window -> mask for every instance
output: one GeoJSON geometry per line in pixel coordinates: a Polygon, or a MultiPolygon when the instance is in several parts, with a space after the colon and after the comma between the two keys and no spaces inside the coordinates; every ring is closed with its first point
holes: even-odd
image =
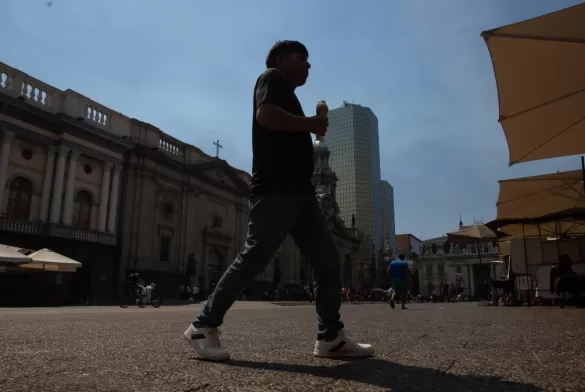
{"type": "Polygon", "coordinates": [[[442,264],[438,266],[438,274],[439,276],[443,276],[444,274],[444,264],[443,266],[442,264]]]}
{"type": "Polygon", "coordinates": [[[92,195],[88,191],[82,190],[76,193],[75,200],[73,223],[74,227],[81,229],[90,229],[91,223],[91,216],[93,201],[92,195]]]}
{"type": "Polygon", "coordinates": [[[222,220],[219,216],[215,216],[212,220],[211,227],[213,229],[218,229],[222,228],[222,220]]]}
{"type": "Polygon", "coordinates": [[[33,151],[29,148],[26,148],[26,147],[21,150],[21,154],[22,158],[28,161],[28,160],[32,159],[33,155],[33,151]]]}
{"type": "Polygon", "coordinates": [[[16,220],[28,220],[30,211],[33,189],[33,185],[28,179],[21,177],[16,177],[11,182],[9,188],[9,194],[6,217],[7,219],[16,220]]]}
{"type": "Polygon", "coordinates": [[[174,211],[173,206],[171,203],[165,203],[163,206],[163,214],[165,218],[170,218],[172,215],[174,211]]]}
{"type": "Polygon", "coordinates": [[[171,239],[167,237],[160,237],[160,241],[159,258],[160,261],[169,261],[170,257],[171,249],[171,239]]]}
{"type": "Polygon", "coordinates": [[[160,237],[159,244],[159,261],[164,262],[168,262],[170,258],[170,242],[171,242],[170,238],[166,237],[160,237]]]}
{"type": "Polygon", "coordinates": [[[91,165],[87,164],[86,163],[83,167],[83,171],[88,175],[90,175],[93,171],[93,169],[91,165]]]}
{"type": "Polygon", "coordinates": [[[461,273],[462,271],[462,267],[459,265],[457,265],[456,268],[456,273],[461,273]]]}
{"type": "Polygon", "coordinates": [[[431,274],[432,276],[432,266],[430,265],[426,265],[426,274],[430,276],[431,274]]]}

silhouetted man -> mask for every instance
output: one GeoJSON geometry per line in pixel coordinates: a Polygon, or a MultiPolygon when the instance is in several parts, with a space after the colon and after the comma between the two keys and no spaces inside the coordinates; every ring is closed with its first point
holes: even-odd
{"type": "Polygon", "coordinates": [[[266,69],[257,80],[255,88],[252,133],[253,161],[253,176],[249,201],[250,208],[247,238],[244,248],[221,278],[201,312],[184,333],[185,338],[202,358],[213,360],[226,360],[230,358],[229,352],[221,346],[217,328],[222,324],[224,316],[237,298],[242,289],[258,274],[263,271],[287,235],[291,234],[299,248],[307,258],[313,262],[318,330],[313,355],[320,357],[359,357],[371,355],[374,351],[371,345],[356,343],[344,335],[344,326],[340,319],[341,292],[340,269],[338,250],[324,216],[317,202],[311,179],[314,170],[312,134],[325,135],[329,121],[324,116],[305,117],[302,107],[295,94],[295,89],[305,84],[309,73],[308,50],[298,41],[279,41],[271,48],[266,59],[266,69]]]}

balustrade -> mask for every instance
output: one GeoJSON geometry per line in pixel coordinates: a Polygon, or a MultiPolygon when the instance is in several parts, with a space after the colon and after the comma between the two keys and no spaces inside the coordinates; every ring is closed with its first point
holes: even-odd
{"type": "Polygon", "coordinates": [[[98,241],[99,237],[99,233],[96,231],[81,229],[73,229],[73,230],[72,234],[74,238],[84,240],[94,241],[98,241]]]}
{"type": "Polygon", "coordinates": [[[70,89],[62,91],[38,80],[20,71],[0,62],[0,92],[16,98],[21,99],[30,104],[52,113],[64,113],[76,119],[82,119],[92,125],[120,136],[129,136],[130,130],[130,119],[105,107],[70,89]]]}
{"type": "Polygon", "coordinates": [[[39,230],[39,224],[35,222],[24,221],[12,220],[4,220],[2,226],[4,230],[11,231],[29,233],[37,233],[39,230]]]}
{"type": "Polygon", "coordinates": [[[0,62],[0,91],[15,98],[20,98],[33,105],[54,113],[56,111],[54,106],[55,96],[59,94],[59,91],[53,87],[0,62]]]}
{"type": "Polygon", "coordinates": [[[184,158],[184,147],[180,141],[176,141],[165,135],[160,137],[159,142],[159,148],[164,151],[179,158],[184,158]]]}

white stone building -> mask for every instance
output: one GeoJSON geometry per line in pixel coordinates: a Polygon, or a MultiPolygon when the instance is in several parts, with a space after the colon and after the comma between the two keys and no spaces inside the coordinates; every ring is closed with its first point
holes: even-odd
{"type": "MultiPolygon", "coordinates": [[[[118,203],[120,191],[120,176],[125,154],[132,145],[127,139],[130,133],[130,120],[119,114],[106,108],[71,90],[61,91],[0,62],[0,127],[2,142],[0,156],[0,243],[32,249],[48,248],[76,259],[84,264],[84,268],[73,276],[60,274],[48,276],[44,284],[58,283],[54,295],[67,297],[73,281],[86,283],[93,297],[110,298],[116,280],[118,203]]],[[[9,298],[26,303],[28,294],[36,292],[29,287],[35,277],[13,271],[6,271],[0,275],[0,297],[9,298]]]]}
{"type": "MultiPolygon", "coordinates": [[[[472,297],[486,297],[489,290],[488,282],[492,279],[500,279],[506,270],[504,264],[494,262],[501,259],[499,248],[493,243],[483,243],[479,245],[460,246],[448,243],[447,236],[424,240],[422,254],[418,260],[419,294],[430,295],[434,289],[436,294],[440,295],[440,286],[446,284],[454,284],[462,288],[465,294],[472,297]],[[479,255],[481,251],[481,264],[479,255]]],[[[460,221],[460,230],[464,227],[460,221]]]]}

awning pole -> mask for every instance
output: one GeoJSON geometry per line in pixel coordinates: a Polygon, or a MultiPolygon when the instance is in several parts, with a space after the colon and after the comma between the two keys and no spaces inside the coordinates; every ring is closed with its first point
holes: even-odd
{"type": "Polygon", "coordinates": [[[585,157],[583,156],[581,156],[582,177],[583,183],[583,189],[585,193],[585,157]]]}

